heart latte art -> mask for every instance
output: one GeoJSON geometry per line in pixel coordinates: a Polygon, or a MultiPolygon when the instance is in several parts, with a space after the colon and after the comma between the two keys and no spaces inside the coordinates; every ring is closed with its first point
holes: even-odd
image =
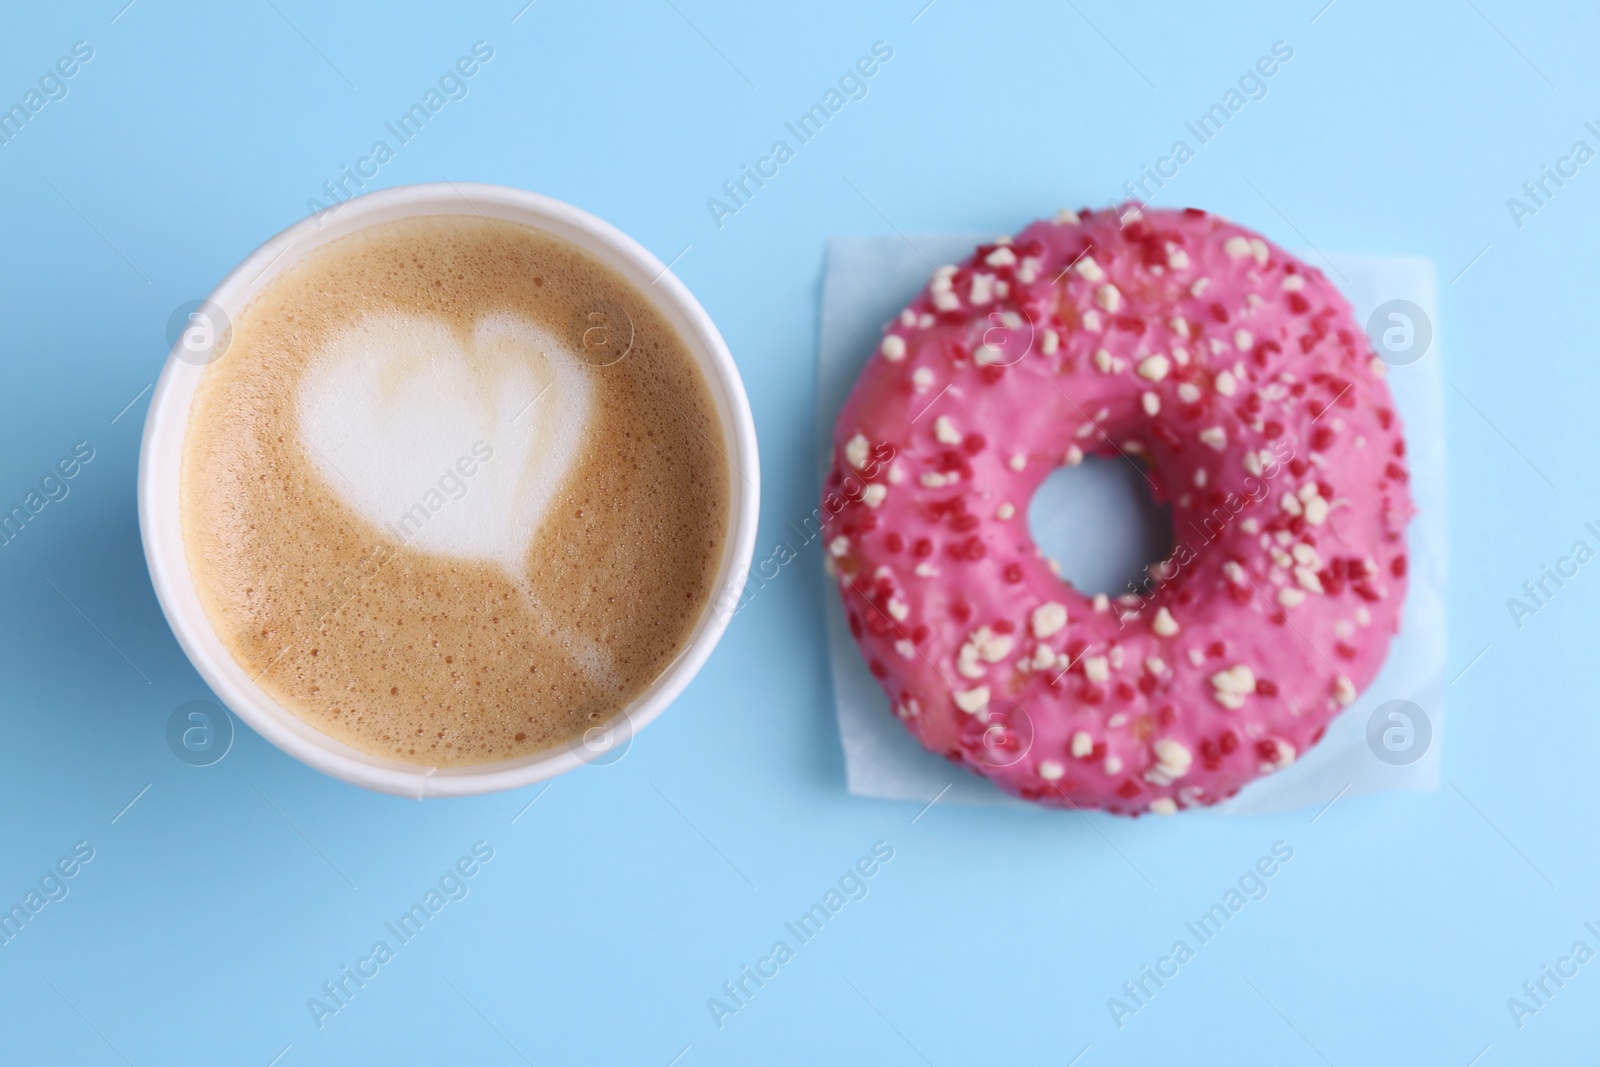
{"type": "Polygon", "coordinates": [[[525,577],[530,543],[576,459],[590,427],[593,389],[589,368],[554,333],[526,319],[504,313],[480,317],[464,339],[441,321],[404,313],[365,319],[332,337],[299,384],[298,421],[301,439],[318,470],[358,514],[420,550],[495,563],[520,582],[525,577]]]}
{"type": "Polygon", "coordinates": [[[185,442],[181,500],[186,553],[206,615],[234,658],[272,697],[321,730],[373,755],[424,765],[464,765],[521,757],[570,741],[625,709],[676,658],[707,608],[730,521],[727,460],[713,401],[693,355],[652,305],[609,269],[564,242],[511,223],[448,215],[378,225],[318,249],[279,276],[236,318],[230,350],[203,373],[185,442]],[[588,349],[614,335],[629,340],[616,354],[588,349]]]}

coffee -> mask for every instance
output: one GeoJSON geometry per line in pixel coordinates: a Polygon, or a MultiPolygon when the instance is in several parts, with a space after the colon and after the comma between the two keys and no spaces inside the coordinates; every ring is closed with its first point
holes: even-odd
{"type": "Polygon", "coordinates": [[[432,216],[375,225],[321,247],[278,276],[235,318],[230,346],[203,374],[184,441],[180,504],[186,557],[205,613],[232,657],[271,697],[325,733],[371,754],[427,766],[457,766],[521,757],[560,745],[613,718],[656,679],[684,648],[711,598],[731,519],[727,450],[709,386],[686,344],[645,296],[608,267],[568,242],[514,223],[471,216],[432,216]]]}

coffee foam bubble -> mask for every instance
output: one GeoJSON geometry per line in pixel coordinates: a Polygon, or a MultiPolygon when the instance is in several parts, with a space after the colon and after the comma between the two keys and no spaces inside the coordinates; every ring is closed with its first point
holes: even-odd
{"type": "Polygon", "coordinates": [[[297,416],[300,439],[315,467],[352,509],[414,550],[496,564],[521,585],[526,583],[530,547],[561,485],[586,445],[593,404],[589,370],[551,330],[515,314],[500,312],[479,316],[467,337],[440,319],[397,313],[369,315],[330,337],[299,383],[297,416]]]}

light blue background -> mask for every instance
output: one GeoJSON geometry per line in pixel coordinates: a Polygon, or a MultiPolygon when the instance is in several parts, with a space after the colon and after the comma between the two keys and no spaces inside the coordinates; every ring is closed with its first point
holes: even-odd
{"type": "Polygon", "coordinates": [[[1359,0],[1224,4],[932,4],[741,5],[659,0],[622,5],[487,3],[348,6],[261,0],[231,6],[106,0],[9,7],[0,39],[0,100],[9,105],[79,39],[96,57],[0,154],[0,499],[7,507],[79,439],[96,459],[0,554],[1,902],[14,900],[79,839],[96,856],[0,955],[0,1060],[86,1064],[603,1063],[1069,1063],[1149,1063],[1556,1063],[1594,1057],[1600,962],[1591,963],[1519,1031],[1505,1002],[1600,920],[1594,817],[1597,582],[1591,565],[1518,630],[1505,602],[1600,518],[1593,432],[1599,163],[1591,163],[1519,230],[1504,203],[1600,118],[1592,6],[1483,0],[1406,5],[1359,0]],[[243,729],[223,762],[197,770],[168,752],[163,729],[175,706],[208,694],[169,633],[150,588],[138,539],[134,477],[145,398],[111,421],[159,372],[168,317],[278,229],[480,38],[496,57],[375,180],[383,185],[447,178],[513,184],[570,201],[620,225],[675,268],[720,325],[745,376],[763,447],[762,555],[816,504],[812,401],[819,279],[827,234],[1013,229],[1064,204],[1105,203],[1280,38],[1296,55],[1156,201],[1205,205],[1298,248],[1426,255],[1440,264],[1452,459],[1452,675],[1488,648],[1452,688],[1444,787],[1437,794],[1346,798],[1320,817],[1120,819],[867,801],[847,796],[828,693],[814,546],[740,614],[704,673],[619,764],[565,776],[513,823],[537,791],[426,805],[367,793],[312,772],[243,729]],[[478,839],[496,851],[472,886],[319,1032],[305,1004],[478,839]],[[1105,1004],[1278,839],[1296,849],[1263,901],[1250,904],[1120,1031],[1105,1004]],[[896,52],[869,87],[719,231],[704,203],[880,39],[896,52]],[[719,1031],[705,1003],[879,839],[896,851],[869,887],[719,1031]]]}

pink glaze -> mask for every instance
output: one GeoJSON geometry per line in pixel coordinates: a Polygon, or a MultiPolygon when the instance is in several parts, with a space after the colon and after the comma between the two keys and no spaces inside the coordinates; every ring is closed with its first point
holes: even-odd
{"type": "Polygon", "coordinates": [[[857,643],[904,724],[929,748],[1034,802],[1134,814],[1218,803],[1252,780],[1286,766],[1322,737],[1327,723],[1375,677],[1396,631],[1406,588],[1405,527],[1412,513],[1402,431],[1379,363],[1344,299],[1322,274],[1246,229],[1197,210],[1128,209],[1060,214],[940,272],[888,329],[836,422],[833,466],[824,491],[825,542],[857,643]],[[1178,544],[1133,593],[1089,599],[1058,578],[1029,535],[1028,502],[1046,475],[1088,453],[1137,457],[1160,499],[1171,503],[1178,544]]]}

